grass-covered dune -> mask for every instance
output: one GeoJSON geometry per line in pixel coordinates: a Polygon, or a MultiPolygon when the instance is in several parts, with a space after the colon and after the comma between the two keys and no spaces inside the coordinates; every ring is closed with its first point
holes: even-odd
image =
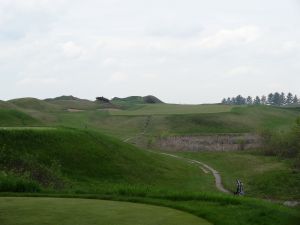
{"type": "Polygon", "coordinates": [[[23,112],[17,110],[11,109],[0,109],[0,125],[1,127],[12,126],[37,126],[42,124],[41,122],[29,115],[23,112]]]}
{"type": "Polygon", "coordinates": [[[0,180],[0,190],[5,191],[40,191],[47,190],[91,193],[120,191],[135,188],[145,192],[156,189],[174,190],[181,189],[194,192],[206,190],[214,190],[213,180],[208,176],[203,173],[197,168],[175,159],[138,149],[131,145],[122,142],[118,140],[92,131],[59,128],[55,129],[18,129],[0,130],[0,167],[1,171],[0,180]]]}
{"type": "Polygon", "coordinates": [[[28,110],[46,111],[49,112],[56,111],[60,109],[61,108],[57,105],[52,104],[45,101],[34,98],[21,98],[17,99],[10,100],[7,102],[16,106],[21,109],[28,110]]]}

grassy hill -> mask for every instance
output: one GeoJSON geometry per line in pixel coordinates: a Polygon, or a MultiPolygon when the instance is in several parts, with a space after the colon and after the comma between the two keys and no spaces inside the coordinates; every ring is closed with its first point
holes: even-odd
{"type": "MultiPolygon", "coordinates": [[[[140,202],[171,207],[182,210],[203,218],[214,224],[225,225],[264,225],[268,224],[277,225],[283,224],[296,225],[299,221],[299,209],[290,209],[271,203],[246,197],[242,198],[216,193],[213,177],[196,166],[182,160],[139,149],[118,139],[135,137],[148,141],[164,135],[192,135],[212,133],[241,132],[254,132],[260,129],[284,130],[289,128],[300,113],[297,107],[289,109],[264,106],[239,107],[227,108],[221,105],[189,107],[185,106],[156,104],[133,105],[118,115],[106,110],[92,110],[69,112],[49,102],[28,99],[9,102],[23,111],[4,109],[0,110],[0,126],[13,126],[9,129],[0,129],[0,195],[21,195],[36,196],[96,198],[124,201],[140,202]],[[52,126],[36,129],[30,129],[34,124],[52,126]],[[113,138],[97,132],[101,131],[119,138],[113,138]],[[60,128],[65,126],[74,128],[60,128]]],[[[264,191],[271,191],[276,196],[286,196],[276,190],[267,189],[265,185],[270,181],[286,182],[279,176],[289,176],[292,172],[285,163],[279,163],[274,159],[257,158],[241,153],[241,155],[222,155],[215,154],[201,155],[188,155],[184,156],[203,160],[222,172],[226,187],[233,189],[232,182],[235,177],[253,176],[253,180],[245,182],[254,196],[266,196],[264,191]],[[279,171],[276,175],[269,173],[279,171]]],[[[297,184],[297,174],[287,181],[291,184],[297,184]]],[[[21,202],[13,201],[9,207],[18,208],[21,202]]],[[[29,198],[24,204],[31,208],[33,199],[29,198]]],[[[69,204],[69,200],[65,199],[64,203],[69,204]]],[[[58,100],[62,101],[79,101],[77,100],[58,100]]],[[[68,211],[63,211],[64,215],[68,215],[68,211]]],[[[35,219],[43,218],[40,214],[35,219]]],[[[40,210],[33,207],[32,211],[40,210]]],[[[97,218],[94,214],[91,218],[97,218]]]]}
{"type": "Polygon", "coordinates": [[[10,103],[3,101],[0,100],[0,109],[15,109],[16,107],[16,106],[10,103]]]}
{"type": "Polygon", "coordinates": [[[7,127],[16,126],[38,126],[42,125],[42,123],[36,119],[32,117],[27,114],[17,110],[9,109],[0,109],[0,126],[3,127],[9,126],[7,127]]]}
{"type": "Polygon", "coordinates": [[[50,112],[59,110],[60,108],[59,106],[49,103],[45,101],[34,98],[21,98],[17,99],[9,100],[8,103],[10,103],[16,106],[21,109],[28,110],[33,111],[31,110],[41,111],[45,111],[50,112]]]}
{"type": "Polygon", "coordinates": [[[0,190],[22,190],[22,183],[26,191],[26,182],[30,186],[36,184],[37,190],[54,189],[65,190],[74,192],[78,191],[94,193],[95,192],[104,192],[117,191],[129,188],[136,188],[145,191],[150,187],[160,189],[183,189],[196,192],[202,190],[214,190],[213,182],[210,177],[206,176],[196,167],[190,166],[183,162],[153,153],[137,149],[137,148],[101,134],[90,131],[58,128],[56,129],[37,129],[39,130],[20,129],[0,130],[0,149],[1,159],[0,168],[8,175],[0,177],[0,190]]]}
{"type": "Polygon", "coordinates": [[[142,97],[143,96],[130,96],[125,98],[121,98],[115,97],[111,100],[111,103],[123,107],[123,109],[138,109],[140,106],[137,105],[146,104],[161,104],[163,103],[161,100],[154,96],[150,95],[142,97]]]}

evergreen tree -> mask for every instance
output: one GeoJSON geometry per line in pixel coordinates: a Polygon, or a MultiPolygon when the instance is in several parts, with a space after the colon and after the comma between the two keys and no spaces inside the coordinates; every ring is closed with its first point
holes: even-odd
{"type": "Polygon", "coordinates": [[[236,98],[236,104],[238,105],[242,105],[246,103],[245,97],[244,99],[241,95],[238,95],[236,98]]]}
{"type": "Polygon", "coordinates": [[[271,92],[268,96],[268,100],[267,101],[269,105],[274,105],[274,96],[271,92]]]}
{"type": "Polygon", "coordinates": [[[230,98],[228,96],[226,103],[227,101],[227,104],[231,105],[232,103],[230,98]]]}
{"type": "Polygon", "coordinates": [[[275,105],[279,106],[281,103],[281,97],[279,93],[277,91],[275,94],[274,92],[273,99],[273,105],[275,105]]]}
{"type": "Polygon", "coordinates": [[[261,104],[266,105],[267,103],[267,99],[265,95],[264,94],[261,98],[261,104]]]}
{"type": "Polygon", "coordinates": [[[251,105],[253,104],[253,100],[251,96],[248,96],[246,100],[246,104],[251,105]]]}
{"type": "Polygon", "coordinates": [[[255,100],[254,98],[254,103],[255,105],[259,105],[261,102],[260,97],[258,96],[256,96],[255,100]]]}
{"type": "Polygon", "coordinates": [[[300,102],[298,98],[296,94],[293,99],[293,104],[295,104],[300,103],[300,102]]]}
{"type": "Polygon", "coordinates": [[[236,99],[237,98],[233,97],[231,99],[231,104],[236,105],[237,104],[236,99]]]}
{"type": "Polygon", "coordinates": [[[221,103],[223,104],[227,104],[227,100],[224,98],[223,98],[221,103]]]}
{"type": "Polygon", "coordinates": [[[286,104],[292,104],[293,102],[293,97],[292,93],[289,92],[287,95],[286,100],[286,104]]]}
{"type": "Polygon", "coordinates": [[[286,103],[286,98],[284,93],[282,92],[280,95],[280,101],[279,105],[285,105],[286,103]]]}

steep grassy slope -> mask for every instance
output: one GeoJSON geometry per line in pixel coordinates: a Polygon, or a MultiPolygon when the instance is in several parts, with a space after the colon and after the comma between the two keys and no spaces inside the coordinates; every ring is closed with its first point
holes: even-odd
{"type": "Polygon", "coordinates": [[[13,126],[38,126],[42,124],[41,122],[40,122],[36,119],[30,116],[25,113],[15,110],[0,109],[0,127],[13,126]]]}
{"type": "Polygon", "coordinates": [[[23,184],[26,180],[31,181],[39,186],[37,190],[44,189],[65,190],[73,192],[79,191],[91,193],[92,192],[107,192],[116,191],[133,187],[139,189],[148,190],[150,186],[154,189],[179,189],[189,191],[214,190],[213,180],[200,171],[199,168],[192,166],[178,160],[141,150],[112,138],[90,131],[84,131],[69,129],[57,129],[19,130],[0,130],[0,146],[1,170],[10,176],[0,176],[1,182],[0,189],[9,191],[11,185],[12,190],[19,191],[18,186],[23,184]],[[19,177],[14,187],[14,178],[19,177]]]}

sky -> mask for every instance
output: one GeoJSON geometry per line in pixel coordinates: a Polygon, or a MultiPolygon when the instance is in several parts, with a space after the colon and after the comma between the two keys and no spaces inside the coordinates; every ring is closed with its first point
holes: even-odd
{"type": "Polygon", "coordinates": [[[290,92],[300,95],[300,0],[209,0],[89,0],[0,0],[0,99],[5,100],[23,97],[34,97],[42,99],[64,95],[72,95],[82,98],[93,99],[97,96],[117,97],[154,95],[166,102],[188,104],[220,102],[223,97],[235,96],[239,94],[255,96],[277,91],[290,92]]]}

